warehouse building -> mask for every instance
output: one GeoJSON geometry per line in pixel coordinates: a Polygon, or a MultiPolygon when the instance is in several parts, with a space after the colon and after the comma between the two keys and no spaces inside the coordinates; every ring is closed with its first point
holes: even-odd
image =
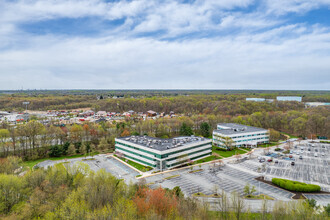
{"type": "Polygon", "coordinates": [[[169,139],[163,139],[144,136],[128,136],[130,137],[115,138],[115,149],[116,153],[132,161],[160,170],[164,170],[180,166],[184,164],[204,158],[212,155],[212,140],[200,137],[191,136],[189,137],[180,137],[169,139]]]}
{"type": "Polygon", "coordinates": [[[217,130],[213,130],[213,144],[219,147],[228,149],[230,146],[237,147],[243,147],[247,146],[252,147],[258,144],[269,143],[269,135],[268,130],[261,128],[244,125],[232,123],[221,123],[217,125],[217,130]]]}

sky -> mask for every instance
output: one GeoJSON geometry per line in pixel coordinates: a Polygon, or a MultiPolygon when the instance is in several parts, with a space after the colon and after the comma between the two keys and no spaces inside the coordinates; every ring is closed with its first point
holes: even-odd
{"type": "Polygon", "coordinates": [[[330,90],[330,0],[106,0],[0,0],[0,90],[33,89],[243,89],[330,90]]]}

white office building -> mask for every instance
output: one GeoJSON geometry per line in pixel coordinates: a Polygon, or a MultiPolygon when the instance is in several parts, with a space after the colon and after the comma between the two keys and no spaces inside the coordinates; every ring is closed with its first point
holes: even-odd
{"type": "Polygon", "coordinates": [[[228,148],[229,142],[231,146],[238,147],[242,147],[249,146],[253,147],[259,144],[268,143],[269,141],[269,135],[268,130],[261,128],[244,125],[232,123],[222,123],[217,125],[217,130],[213,130],[213,144],[219,147],[224,148],[228,148]]]}
{"type": "Polygon", "coordinates": [[[164,170],[182,165],[186,163],[204,158],[212,155],[212,140],[205,138],[192,136],[190,137],[180,137],[169,139],[154,138],[146,136],[131,136],[127,137],[115,138],[115,149],[116,153],[129,160],[160,170],[164,170]]]}
{"type": "Polygon", "coordinates": [[[277,101],[293,101],[302,102],[302,97],[296,96],[277,96],[277,101]]]}

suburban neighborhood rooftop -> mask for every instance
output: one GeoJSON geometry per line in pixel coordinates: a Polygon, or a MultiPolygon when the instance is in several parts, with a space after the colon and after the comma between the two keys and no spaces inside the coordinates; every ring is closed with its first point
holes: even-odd
{"type": "Polygon", "coordinates": [[[185,136],[173,138],[165,139],[157,138],[146,136],[128,136],[130,137],[125,137],[117,138],[117,139],[126,141],[146,147],[157,150],[162,151],[167,150],[194,143],[203,142],[209,140],[210,142],[213,140],[202,137],[190,136],[185,136]]]}

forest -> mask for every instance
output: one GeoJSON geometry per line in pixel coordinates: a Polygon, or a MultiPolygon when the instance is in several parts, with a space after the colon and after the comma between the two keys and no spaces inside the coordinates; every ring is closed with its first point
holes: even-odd
{"type": "Polygon", "coordinates": [[[194,90],[181,91],[175,90],[174,91],[168,90],[150,91],[146,90],[134,91],[92,91],[88,90],[84,91],[67,91],[41,91],[21,92],[17,91],[9,94],[0,92],[0,110],[13,111],[22,111],[25,109],[21,102],[30,102],[29,110],[64,110],[80,108],[91,108],[95,110],[113,111],[120,112],[127,111],[132,109],[136,112],[145,112],[151,109],[157,112],[166,112],[173,111],[177,113],[190,115],[191,114],[218,114],[235,116],[249,114],[260,111],[276,111],[299,110],[305,107],[303,103],[291,102],[247,102],[244,98],[251,97],[258,97],[270,99],[276,99],[276,95],[297,95],[302,97],[304,102],[330,102],[330,92],[326,91],[237,91],[233,90],[223,91],[218,91],[206,90],[202,91],[194,90]],[[113,96],[119,97],[114,99],[113,96]]]}
{"type": "Polygon", "coordinates": [[[183,135],[200,135],[211,138],[212,132],[216,127],[217,123],[227,122],[231,122],[266,128],[270,130],[270,141],[275,142],[281,139],[281,132],[287,133],[299,137],[315,138],[318,136],[330,137],[330,122],[329,109],[325,107],[319,107],[299,110],[262,112],[255,112],[249,115],[243,115],[235,116],[225,115],[203,114],[170,118],[161,118],[154,120],[136,120],[129,118],[121,122],[110,121],[104,122],[98,124],[92,123],[77,124],[62,126],[52,123],[45,125],[36,120],[32,120],[23,124],[18,124],[14,126],[4,122],[0,124],[0,156],[4,157],[12,155],[21,157],[25,160],[33,160],[47,157],[50,155],[72,155],[76,153],[84,154],[94,152],[112,152],[114,148],[114,141],[115,137],[134,135],[148,135],[153,137],[168,138],[183,135]]]}
{"type": "Polygon", "coordinates": [[[149,189],[143,180],[135,184],[126,184],[122,179],[117,179],[103,170],[92,172],[86,164],[80,163],[71,166],[61,163],[47,169],[28,170],[21,176],[21,160],[16,157],[0,158],[0,219],[7,219],[94,219],[189,219],[272,219],[325,219],[329,217],[330,211],[329,204],[323,211],[315,211],[319,209],[313,201],[306,200],[285,203],[278,201],[271,212],[265,199],[260,213],[251,213],[243,199],[234,192],[229,198],[223,192],[217,202],[219,212],[211,211],[207,204],[199,203],[196,199],[184,197],[179,187],[168,189],[159,188],[155,189],[149,189]]]}

